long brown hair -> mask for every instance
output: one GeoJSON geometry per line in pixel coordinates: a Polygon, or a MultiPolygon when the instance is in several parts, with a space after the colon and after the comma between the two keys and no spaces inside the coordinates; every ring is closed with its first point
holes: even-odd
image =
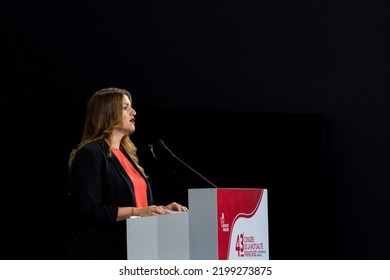
{"type": "MultiPolygon", "coordinates": [[[[108,88],[104,88],[97,91],[89,98],[87,105],[85,121],[82,134],[82,138],[76,149],[73,149],[70,155],[68,164],[70,169],[74,158],[78,150],[88,143],[96,140],[109,139],[115,126],[121,123],[122,119],[122,101],[125,94],[132,102],[131,93],[124,89],[113,87],[108,88]]],[[[126,135],[121,139],[120,148],[126,152],[135,163],[144,176],[147,177],[143,169],[139,164],[139,160],[137,154],[137,149],[135,145],[130,139],[129,135],[126,135]]]]}

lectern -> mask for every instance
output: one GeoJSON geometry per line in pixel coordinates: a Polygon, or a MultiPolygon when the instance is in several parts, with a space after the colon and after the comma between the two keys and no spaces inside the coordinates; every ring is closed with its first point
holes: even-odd
{"type": "Polygon", "coordinates": [[[269,259],[267,190],[250,188],[204,188],[200,189],[188,189],[189,213],[173,213],[165,215],[131,219],[127,219],[127,239],[128,259],[188,259],[211,260],[224,260],[231,259],[242,260],[269,259]]]}

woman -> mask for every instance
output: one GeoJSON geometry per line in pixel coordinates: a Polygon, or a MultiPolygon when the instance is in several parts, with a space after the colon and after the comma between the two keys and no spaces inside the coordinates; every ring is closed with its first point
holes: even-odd
{"type": "Polygon", "coordinates": [[[69,161],[70,174],[71,194],[74,207],[74,227],[70,247],[70,259],[127,259],[126,226],[126,219],[132,216],[150,216],[167,214],[167,210],[180,211],[188,211],[187,208],[175,202],[165,206],[154,206],[151,188],[144,170],[140,165],[136,152],[137,148],[129,137],[135,130],[135,120],[136,112],[133,108],[131,94],[123,89],[110,87],[99,90],[93,94],[88,103],[82,138],[76,149],[72,151],[69,161]]]}

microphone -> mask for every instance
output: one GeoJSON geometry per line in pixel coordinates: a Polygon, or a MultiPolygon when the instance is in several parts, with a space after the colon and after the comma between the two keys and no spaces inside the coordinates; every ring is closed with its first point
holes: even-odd
{"type": "Polygon", "coordinates": [[[157,140],[158,145],[167,151],[176,159],[182,164],[190,170],[200,178],[214,188],[218,188],[217,186],[202,175],[187,164],[182,160],[175,155],[165,144],[160,138],[159,140],[157,140]]]}
{"type": "Polygon", "coordinates": [[[157,162],[163,166],[178,178],[187,185],[190,187],[188,188],[193,188],[193,186],[189,183],[182,177],[176,172],[172,169],[168,167],[168,166],[158,159],[154,152],[153,145],[149,144],[147,146],[153,157],[157,162]]]}

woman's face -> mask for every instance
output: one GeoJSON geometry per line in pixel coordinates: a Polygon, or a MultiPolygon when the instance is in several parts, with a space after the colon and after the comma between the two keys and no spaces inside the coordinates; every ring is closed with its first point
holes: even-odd
{"type": "Polygon", "coordinates": [[[135,118],[136,112],[132,107],[131,101],[130,100],[127,95],[123,95],[122,104],[122,123],[116,128],[122,130],[123,133],[128,134],[132,134],[135,130],[135,118]]]}

